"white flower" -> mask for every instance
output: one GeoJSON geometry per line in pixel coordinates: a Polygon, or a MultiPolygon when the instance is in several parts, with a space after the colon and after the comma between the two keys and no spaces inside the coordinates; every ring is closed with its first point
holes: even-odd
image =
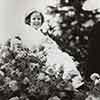
{"type": "Polygon", "coordinates": [[[65,0],[66,3],[70,2],[68,1],[70,0],[65,0]]]}
{"type": "Polygon", "coordinates": [[[95,16],[99,22],[100,20],[100,11],[99,14],[98,14],[95,16]]]}
{"type": "Polygon", "coordinates": [[[100,79],[96,79],[94,85],[100,84],[100,79]]]}
{"type": "Polygon", "coordinates": [[[94,82],[94,85],[100,84],[100,75],[98,73],[94,73],[90,76],[91,80],[95,81],[94,82]]]}
{"type": "Polygon", "coordinates": [[[78,21],[76,20],[74,21],[73,22],[72,20],[71,25],[75,26],[74,25],[78,23],[78,21]]]}
{"type": "Polygon", "coordinates": [[[46,74],[45,79],[46,82],[50,81],[50,77],[47,75],[46,74]]]}
{"type": "Polygon", "coordinates": [[[6,64],[2,65],[0,69],[5,69],[11,65],[8,63],[4,63],[6,64]]]}
{"type": "Polygon", "coordinates": [[[59,26],[57,26],[54,28],[55,31],[51,33],[55,36],[61,36],[62,34],[62,32],[59,26]]]}
{"type": "Polygon", "coordinates": [[[94,21],[90,19],[91,20],[89,20],[82,24],[82,26],[86,28],[94,25],[94,21]]]}
{"type": "Polygon", "coordinates": [[[62,7],[59,7],[58,10],[67,11],[72,10],[70,9],[75,9],[71,6],[66,6],[62,7]]]}
{"type": "Polygon", "coordinates": [[[68,11],[68,16],[74,16],[75,14],[75,12],[73,11],[68,11]]]}
{"type": "Polygon", "coordinates": [[[49,100],[61,100],[59,97],[55,96],[48,99],[49,100]]]}
{"type": "Polygon", "coordinates": [[[36,67],[40,66],[39,65],[38,63],[30,63],[29,67],[31,71],[36,67]]]}
{"type": "Polygon", "coordinates": [[[4,81],[6,82],[4,83],[8,85],[11,81],[11,78],[9,77],[5,77],[4,81]]]}
{"type": "Polygon", "coordinates": [[[60,0],[46,0],[49,2],[46,4],[53,6],[54,7],[59,6],[60,2],[60,0]]]}
{"type": "Polygon", "coordinates": [[[0,64],[4,64],[4,60],[0,57],[0,64]]]}
{"type": "Polygon", "coordinates": [[[3,71],[0,70],[0,76],[4,76],[5,75],[3,71]]]}
{"type": "Polygon", "coordinates": [[[18,90],[17,81],[15,80],[13,80],[9,82],[9,87],[10,87],[12,91],[14,91],[18,90]]]}
{"type": "Polygon", "coordinates": [[[100,0],[86,0],[83,5],[82,9],[84,10],[91,11],[97,9],[99,9],[100,7],[100,0]]]}
{"type": "Polygon", "coordinates": [[[41,27],[43,33],[45,33],[49,30],[49,26],[47,22],[45,22],[41,27]]]}
{"type": "Polygon", "coordinates": [[[40,80],[44,80],[45,78],[45,74],[43,73],[39,73],[38,78],[40,80]]]}
{"type": "Polygon", "coordinates": [[[56,71],[55,73],[55,68],[53,67],[48,67],[46,71],[46,73],[48,73],[50,75],[55,75],[56,71]]]}
{"type": "Polygon", "coordinates": [[[8,53],[4,52],[3,51],[2,58],[5,58],[7,54],[8,53]]]}
{"type": "Polygon", "coordinates": [[[23,81],[24,84],[26,84],[30,82],[31,81],[27,78],[29,77],[25,77],[23,81]]]}
{"type": "Polygon", "coordinates": [[[76,90],[78,88],[84,84],[84,82],[82,82],[82,78],[78,76],[72,79],[72,85],[76,90]]]}
{"type": "Polygon", "coordinates": [[[100,97],[93,97],[95,96],[90,94],[85,100],[100,100],[100,97]]]}
{"type": "Polygon", "coordinates": [[[19,100],[19,98],[17,97],[13,97],[8,100],[19,100]]]}
{"type": "Polygon", "coordinates": [[[95,81],[96,79],[100,79],[100,75],[97,73],[93,73],[90,77],[91,80],[95,81]]]}

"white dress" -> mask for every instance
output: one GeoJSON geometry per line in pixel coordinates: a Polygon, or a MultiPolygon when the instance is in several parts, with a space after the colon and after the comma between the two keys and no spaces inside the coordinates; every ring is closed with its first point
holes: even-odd
{"type": "MultiPolygon", "coordinates": [[[[44,47],[45,48],[44,51],[45,51],[47,55],[46,56],[47,61],[46,62],[46,66],[49,66],[49,68],[53,68],[56,72],[59,72],[60,67],[63,66],[64,71],[63,78],[65,80],[69,79],[73,76],[74,76],[76,77],[72,78],[72,83],[74,87],[75,88],[79,87],[82,83],[82,78],[79,71],[78,71],[76,67],[78,64],[79,63],[75,61],[74,62],[73,57],[66,53],[61,51],[55,41],[54,41],[48,36],[46,36],[39,31],[36,30],[31,28],[32,27],[28,27],[26,31],[28,32],[23,36],[23,40],[24,44],[25,45],[30,48],[39,48],[40,45],[44,47]]],[[[42,54],[43,53],[38,52],[38,54],[40,53],[42,56],[42,54]]]]}

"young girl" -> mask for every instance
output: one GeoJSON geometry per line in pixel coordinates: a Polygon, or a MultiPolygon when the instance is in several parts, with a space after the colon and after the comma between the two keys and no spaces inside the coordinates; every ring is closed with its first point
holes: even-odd
{"type": "Polygon", "coordinates": [[[25,23],[30,26],[34,29],[38,31],[36,32],[39,32],[40,36],[42,33],[43,37],[40,41],[41,41],[39,45],[39,47],[43,47],[44,48],[43,50],[38,52],[37,55],[40,56],[40,60],[42,57],[42,59],[46,59],[46,66],[49,66],[46,71],[46,72],[50,74],[50,72],[48,71],[50,68],[54,70],[54,72],[59,72],[59,69],[63,66],[64,71],[63,78],[65,80],[67,80],[72,79],[72,83],[74,88],[77,88],[84,83],[82,83],[82,78],[79,71],[77,69],[78,62],[74,61],[73,58],[74,57],[72,57],[68,54],[64,52],[62,52],[59,48],[59,47],[56,43],[56,42],[52,40],[49,36],[43,34],[42,27],[44,23],[44,18],[42,14],[42,13],[39,12],[35,10],[35,11],[30,12],[26,17],[25,19],[25,23]],[[43,53],[45,52],[45,56],[42,55],[44,55],[43,53]],[[74,76],[76,77],[73,77],[74,76]]]}
{"type": "Polygon", "coordinates": [[[30,12],[28,16],[26,16],[25,21],[25,23],[29,25],[37,30],[40,28],[44,21],[44,17],[43,17],[42,13],[41,13],[36,10],[34,11],[31,12],[31,14],[30,12]]]}

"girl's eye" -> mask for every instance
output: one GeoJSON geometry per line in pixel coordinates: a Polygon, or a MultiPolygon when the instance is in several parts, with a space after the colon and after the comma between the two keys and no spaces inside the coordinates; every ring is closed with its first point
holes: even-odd
{"type": "Polygon", "coordinates": [[[40,20],[40,18],[37,19],[40,20]]]}
{"type": "Polygon", "coordinates": [[[33,18],[34,21],[36,18],[33,18]]]}

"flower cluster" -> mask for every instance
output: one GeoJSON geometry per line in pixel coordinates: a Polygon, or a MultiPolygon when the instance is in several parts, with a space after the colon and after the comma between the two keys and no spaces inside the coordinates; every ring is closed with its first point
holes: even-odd
{"type": "MultiPolygon", "coordinates": [[[[70,94],[68,98],[71,98],[71,96],[70,92],[74,91],[75,88],[72,83],[75,82],[77,82],[77,80],[72,81],[74,80],[73,75],[69,79],[68,77],[72,75],[65,73],[71,71],[70,68],[72,68],[72,69],[76,67],[78,63],[74,63],[74,60],[72,60],[72,57],[63,52],[58,49],[57,45],[53,43],[54,42],[47,39],[44,42],[40,47],[33,50],[31,50],[23,46],[22,43],[23,42],[18,42],[21,40],[16,41],[16,43],[11,41],[11,45],[6,44],[1,47],[0,52],[0,93],[3,95],[0,95],[0,98],[3,98],[3,100],[31,100],[31,98],[38,100],[40,100],[41,97],[47,100],[48,99],[58,99],[65,98],[66,96],[66,90],[69,94],[70,94]],[[53,59],[54,58],[52,57],[55,57],[54,61],[50,59],[53,59]],[[66,69],[69,67],[70,67],[68,70],[66,69]],[[17,44],[20,43],[21,43],[21,44],[17,44]],[[61,92],[64,91],[65,91],[65,92],[61,92]]],[[[74,74],[75,75],[79,77],[80,73],[76,71],[74,74]]],[[[74,72],[76,70],[75,68],[74,72]]]]}

